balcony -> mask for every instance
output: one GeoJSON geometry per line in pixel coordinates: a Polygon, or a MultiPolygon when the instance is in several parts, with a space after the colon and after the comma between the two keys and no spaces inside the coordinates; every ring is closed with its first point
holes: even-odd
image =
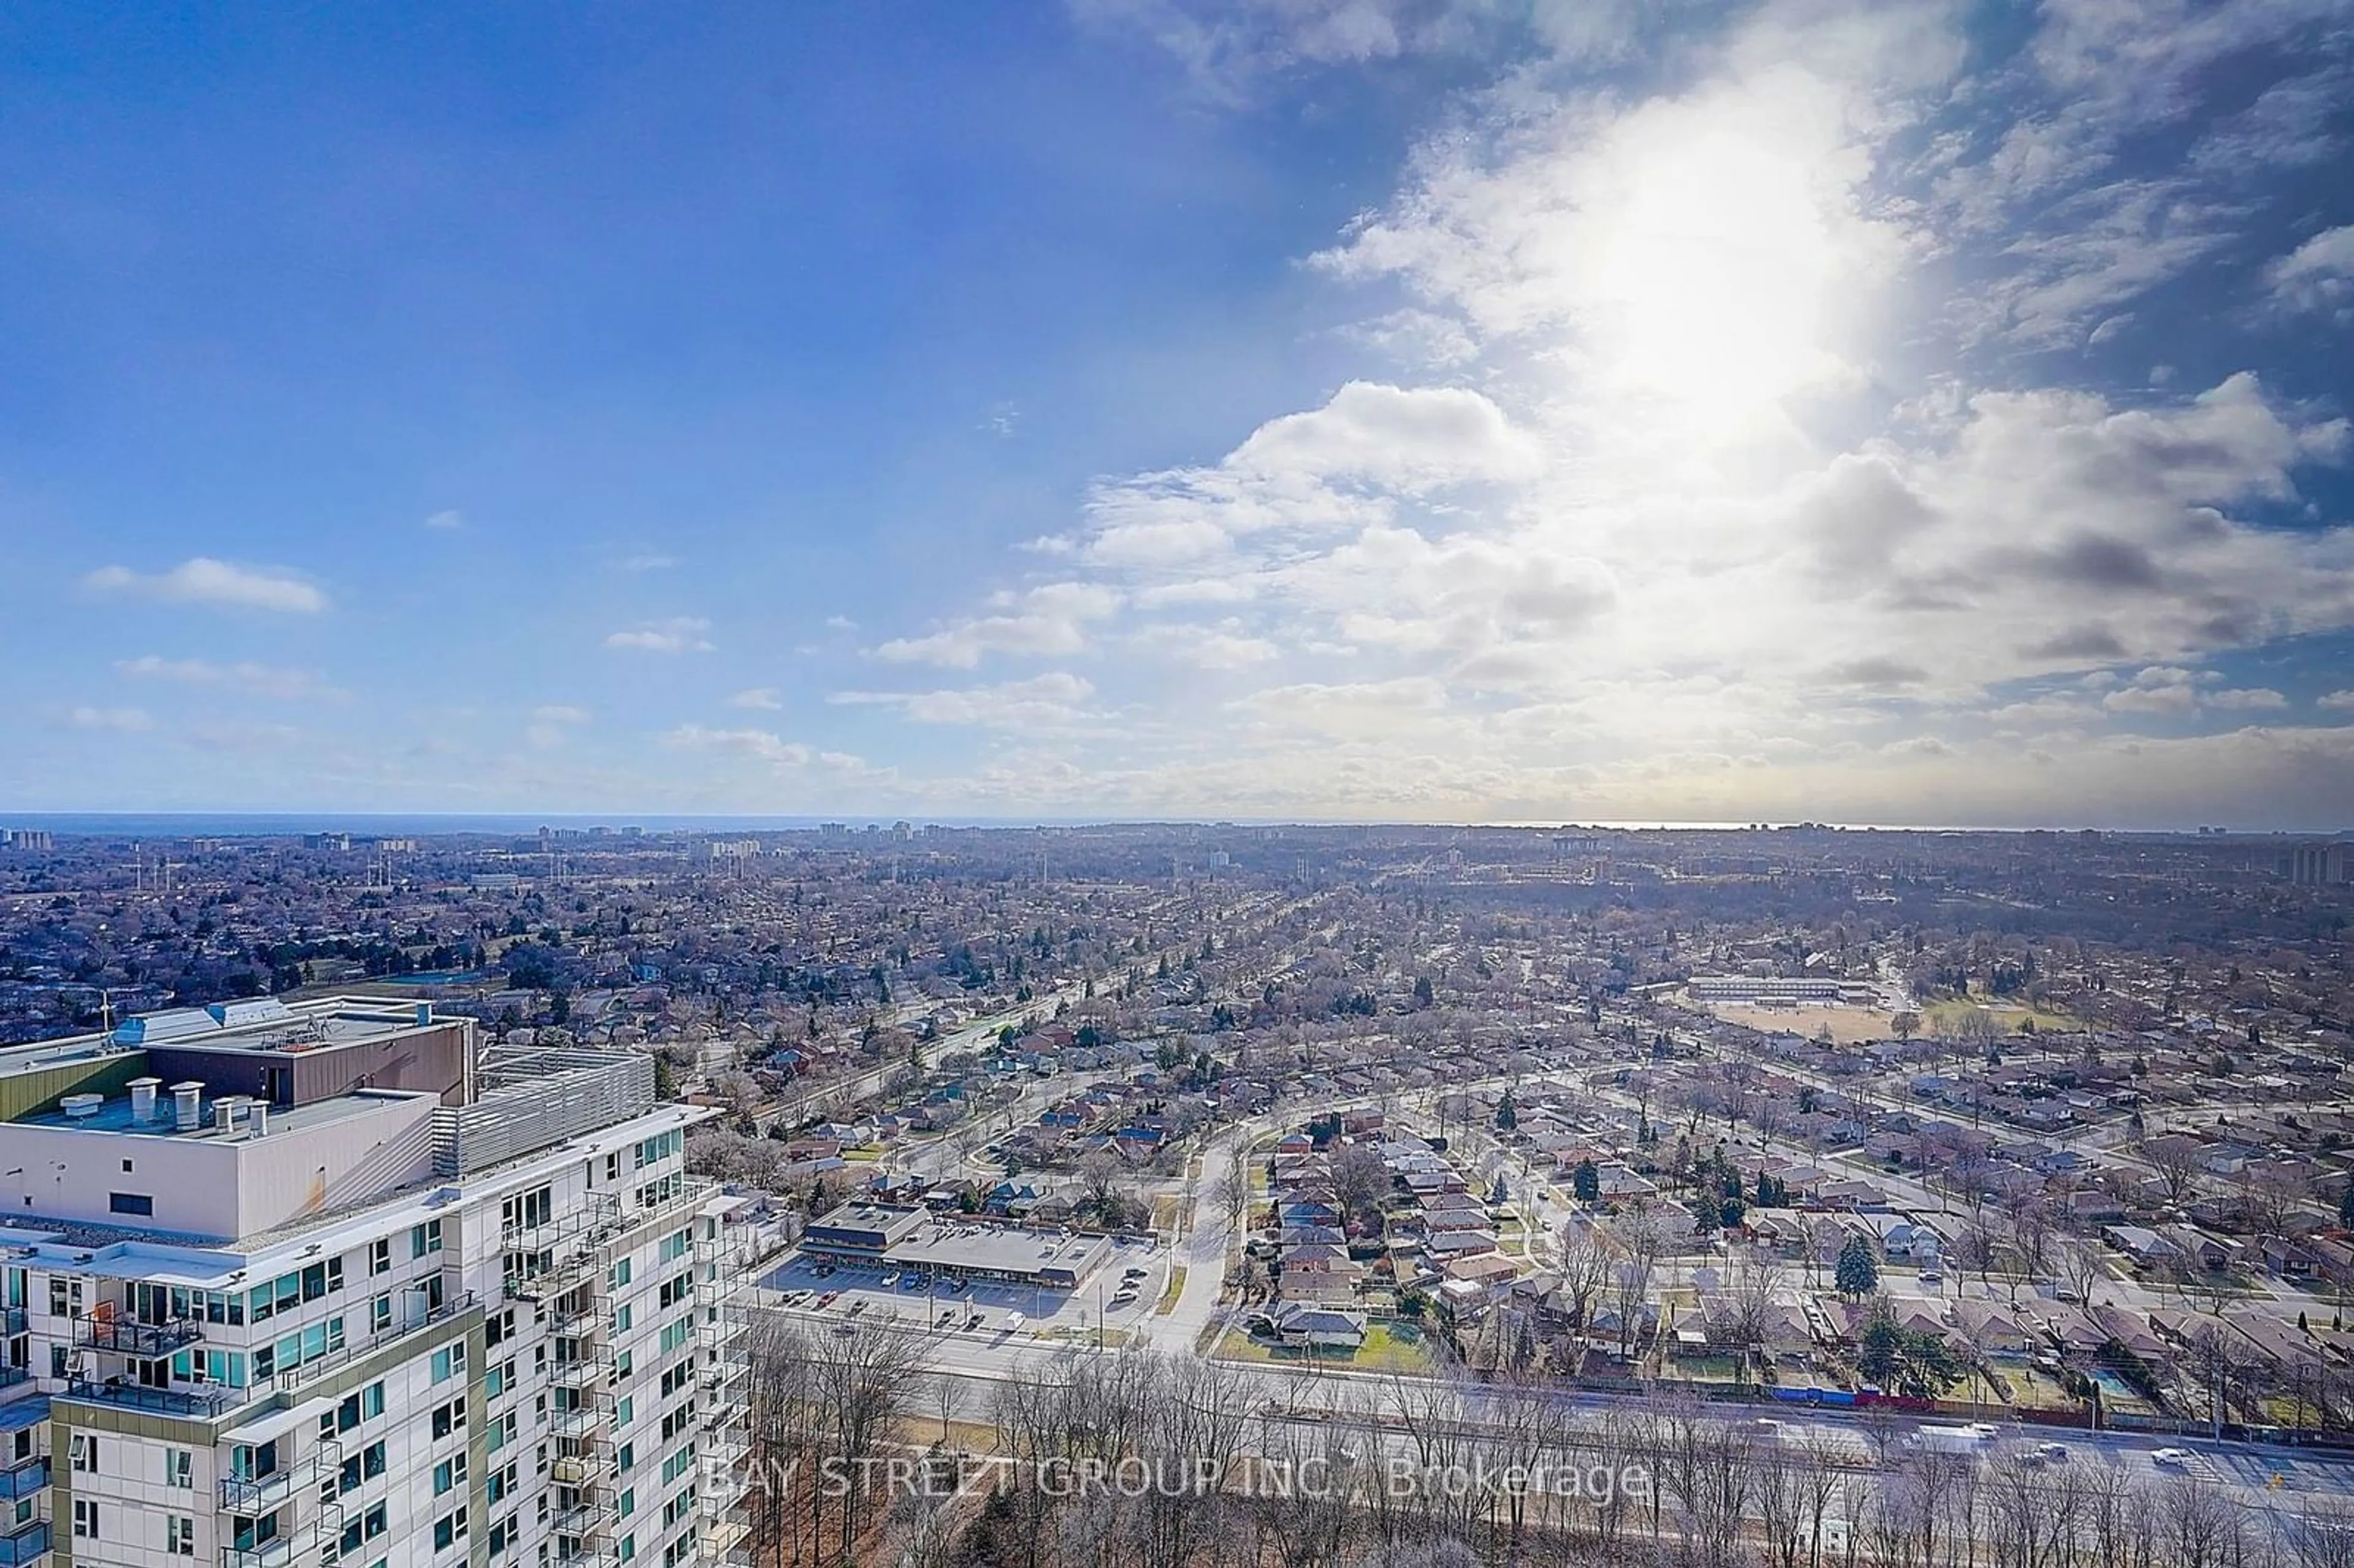
{"type": "Polygon", "coordinates": [[[611,1364],[601,1359],[584,1359],[560,1361],[556,1363],[552,1373],[553,1381],[560,1386],[576,1389],[588,1387],[602,1382],[612,1370],[611,1364]]]}
{"type": "Polygon", "coordinates": [[[597,1488],[606,1487],[618,1473],[617,1455],[578,1452],[556,1458],[552,1463],[551,1473],[556,1480],[564,1485],[597,1488]]]}
{"type": "Polygon", "coordinates": [[[604,1414],[595,1409],[583,1407],[556,1413],[551,1421],[551,1430],[559,1437],[586,1438],[600,1432],[606,1423],[604,1414]]]}
{"type": "Polygon", "coordinates": [[[737,1554],[739,1549],[749,1550],[746,1545],[750,1532],[748,1521],[732,1518],[710,1522],[703,1531],[702,1547],[707,1558],[727,1562],[748,1561],[748,1555],[739,1559],[737,1554]]]}
{"type": "Polygon", "coordinates": [[[593,1252],[583,1252],[571,1257],[558,1259],[544,1270],[508,1278],[504,1287],[507,1298],[539,1302],[561,1296],[588,1280],[599,1271],[600,1266],[593,1252]]]}
{"type": "Polygon", "coordinates": [[[37,1521],[0,1539],[0,1568],[9,1568],[13,1565],[32,1563],[50,1550],[50,1525],[46,1521],[37,1521]]]}
{"type": "Polygon", "coordinates": [[[119,1379],[103,1381],[77,1378],[70,1381],[63,1399],[190,1418],[210,1419],[246,1403],[256,1394],[254,1391],[213,1385],[186,1385],[171,1388],[154,1388],[119,1379]]]}
{"type": "MultiPolygon", "coordinates": [[[[344,1348],[276,1374],[275,1386],[291,1392],[347,1366],[353,1361],[370,1355],[395,1341],[463,1315],[473,1308],[477,1298],[469,1290],[450,1293],[439,1306],[433,1307],[420,1316],[368,1337],[350,1339],[344,1348]]],[[[257,1384],[257,1392],[265,1392],[263,1385],[257,1384]]]]}
{"type": "Polygon", "coordinates": [[[37,1457],[0,1471],[0,1500],[14,1500],[27,1497],[50,1484],[50,1463],[46,1457],[37,1457]]]}
{"type": "Polygon", "coordinates": [[[125,1317],[91,1315],[76,1319],[75,1344],[80,1347],[151,1358],[167,1355],[201,1339],[203,1324],[196,1318],[182,1318],[160,1324],[147,1323],[125,1317]]]}
{"type": "Polygon", "coordinates": [[[28,1328],[27,1310],[25,1307],[11,1307],[0,1309],[0,1336],[13,1337],[26,1333],[28,1328]]]}
{"type": "Polygon", "coordinates": [[[581,1547],[578,1552],[556,1552],[556,1560],[562,1568],[621,1568],[621,1559],[609,1552],[581,1547]]]}
{"type": "Polygon", "coordinates": [[[217,1485],[223,1510],[252,1516],[270,1511],[290,1499],[300,1487],[318,1472],[316,1463],[299,1462],[260,1478],[224,1477],[217,1485]]]}
{"type": "Polygon", "coordinates": [[[222,1547],[221,1553],[222,1568],[281,1568],[298,1560],[297,1541],[291,1537],[280,1537],[270,1541],[245,1547],[231,1545],[222,1547]]]}
{"type": "Polygon", "coordinates": [[[580,1537],[599,1533],[602,1524],[602,1510],[595,1506],[581,1504],[557,1511],[551,1521],[553,1531],[560,1535],[580,1537]]]}
{"type": "Polygon", "coordinates": [[[593,1339],[600,1336],[605,1327],[606,1314],[594,1307],[562,1312],[553,1318],[550,1324],[551,1332],[557,1337],[573,1339],[593,1339]]]}

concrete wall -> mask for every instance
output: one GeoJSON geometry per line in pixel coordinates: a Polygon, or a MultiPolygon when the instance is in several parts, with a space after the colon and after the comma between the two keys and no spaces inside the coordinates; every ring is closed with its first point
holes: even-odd
{"type": "Polygon", "coordinates": [[[431,1174],[431,1097],[384,1095],[363,1111],[311,1128],[276,1128],[261,1139],[180,1137],[16,1124],[0,1129],[0,1171],[21,1170],[22,1175],[0,1177],[0,1207],[20,1218],[89,1221],[230,1241],[431,1174]],[[136,1217],[111,1212],[110,1193],[140,1193],[153,1199],[153,1214],[136,1217]]]}
{"type": "Polygon", "coordinates": [[[280,1106],[305,1105],[362,1088],[429,1092],[451,1107],[464,1104],[471,1058],[471,1020],[455,1019],[398,1035],[290,1052],[268,1052],[247,1049],[204,1049],[185,1043],[150,1048],[146,1054],[151,1072],[168,1084],[192,1078],[207,1083],[209,1095],[237,1094],[269,1098],[280,1106]],[[286,1087],[275,1094],[265,1094],[268,1068],[280,1069],[286,1087]]]}
{"type": "Polygon", "coordinates": [[[343,1117],[316,1128],[272,1133],[260,1140],[239,1143],[239,1210],[245,1235],[294,1220],[374,1198],[392,1187],[425,1179],[432,1173],[431,1117],[437,1101],[428,1095],[367,1095],[370,1108],[365,1114],[343,1117]]]}

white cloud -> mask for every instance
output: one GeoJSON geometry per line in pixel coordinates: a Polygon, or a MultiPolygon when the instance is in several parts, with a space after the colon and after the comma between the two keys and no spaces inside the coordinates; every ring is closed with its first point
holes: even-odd
{"type": "Polygon", "coordinates": [[[1548,40],[1560,47],[1581,38],[1597,54],[1634,25],[1626,5],[1602,0],[1547,0],[1523,18],[1489,0],[1067,0],[1076,16],[1108,33],[1140,36],[1175,58],[1199,91],[1222,103],[1241,101],[1269,78],[1302,67],[1358,67],[1414,55],[1455,55],[1505,36],[1506,24],[1554,19],[1548,40]]]}
{"type": "Polygon", "coordinates": [[[2337,312],[2354,310],[2354,224],[2326,230],[2308,238],[2292,253],[2272,263],[2265,270],[2265,280],[2274,297],[2285,304],[2298,310],[2337,312]]]}
{"type": "Polygon", "coordinates": [[[1235,622],[1220,626],[1204,627],[1173,624],[1150,628],[1140,635],[1139,641],[1184,664],[1200,670],[1219,671],[1241,670],[1275,661],[1281,656],[1282,649],[1267,638],[1250,634],[1235,622]]]}
{"type": "Polygon", "coordinates": [[[2324,710],[2338,711],[2354,710],[2354,689],[2339,689],[2326,694],[2316,699],[2316,706],[2324,710]]]}
{"type": "MultiPolygon", "coordinates": [[[[1097,482],[1075,522],[1041,543],[1086,613],[1010,591],[975,617],[881,644],[878,656],[972,669],[992,654],[1065,657],[1105,647],[1083,749],[1001,687],[843,696],[1039,736],[1020,764],[938,783],[960,799],[1170,810],[2035,821],[2051,801],[2118,800],[2155,814],[2240,789],[2231,767],[2280,781],[2284,801],[2319,799],[2334,744],[2225,726],[2285,711],[2282,692],[2225,683],[2211,668],[2225,652],[2354,628],[2354,532],[2299,493],[2314,467],[2344,460],[2348,429],[2243,374],[2196,391],[2094,392],[2062,384],[2016,346],[2156,340],[2166,324],[2148,291],[2235,243],[2246,218],[2222,186],[2226,143],[2274,143],[2310,165],[2329,131],[2319,80],[2262,97],[2211,134],[2168,130],[2176,170],[2143,159],[2132,133],[2184,119],[2216,61],[2302,26],[2248,2],[2170,16],[2163,40],[2107,0],[2052,0],[2029,50],[1966,79],[1958,14],[1941,5],[1862,8],[1771,0],[1680,45],[1667,89],[1596,88],[1540,59],[1456,104],[1396,190],[1312,261],[1314,273],[1367,290],[1368,320],[1339,343],[1443,371],[1444,387],[1394,386],[1369,365],[1323,404],[1266,418],[1222,456],[1097,482]],[[1207,690],[1225,722],[1177,727],[1148,717],[1207,690]],[[2008,338],[1990,388],[1967,348],[2008,338]],[[2186,769],[2163,788],[2137,777],[2160,754],[2186,769]]],[[[1247,6],[1223,18],[1261,42],[1194,40],[1206,58],[1262,47],[1272,10],[1247,6]]],[[[1573,46],[1619,58],[1640,22],[1573,46]]]]}
{"type": "Polygon", "coordinates": [[[677,565],[676,557],[668,554],[649,552],[632,555],[622,558],[618,564],[620,568],[625,572],[641,573],[670,569],[677,565]]]}
{"type": "Polygon", "coordinates": [[[154,720],[144,710],[132,706],[105,707],[80,705],[73,708],[68,715],[68,722],[73,728],[126,733],[144,732],[154,728],[154,720]]]}
{"type": "Polygon", "coordinates": [[[891,662],[920,662],[958,668],[973,668],[987,655],[1059,656],[1079,652],[1087,647],[1087,625],[1109,618],[1119,606],[1120,595],[1109,587],[1065,581],[999,597],[1001,613],[959,622],[925,637],[890,640],[874,650],[876,656],[891,662]]]}
{"type": "Polygon", "coordinates": [[[1406,388],[1377,383],[1348,382],[1319,410],[1280,417],[1264,423],[1225,460],[1225,467],[1246,477],[1332,481],[1362,480],[1410,494],[1445,484],[1532,478],[1542,462],[1531,440],[1514,427],[1492,400],[1477,391],[1461,388],[1406,388]]]}
{"type": "Polygon", "coordinates": [[[428,515],[423,521],[423,526],[429,530],[445,531],[455,531],[462,529],[465,525],[466,520],[461,513],[453,509],[445,509],[428,515]]]}
{"type": "Polygon", "coordinates": [[[588,723],[592,716],[588,709],[570,705],[542,705],[533,709],[525,734],[525,741],[535,749],[549,750],[564,745],[569,738],[573,727],[588,723]]]}
{"type": "Polygon", "coordinates": [[[249,662],[221,663],[197,659],[170,659],[150,654],[114,662],[118,673],[135,679],[164,680],[188,684],[241,691],[256,695],[284,700],[341,700],[348,694],[311,672],[249,662]]]}
{"type": "Polygon", "coordinates": [[[1051,672],[1023,680],[970,688],[915,693],[841,692],[827,699],[835,705],[890,706],[917,723],[1034,730],[1068,726],[1087,717],[1086,705],[1095,693],[1091,683],[1069,673],[1051,672]]]}
{"type": "Polygon", "coordinates": [[[801,775],[849,781],[888,779],[890,771],[875,769],[856,756],[785,739],[771,731],[750,728],[714,728],[689,723],[665,733],[663,742],[673,748],[737,755],[761,762],[780,774],[801,775]]]}
{"type": "Polygon", "coordinates": [[[778,689],[773,687],[754,687],[738,691],[728,699],[728,705],[739,709],[760,710],[779,710],[782,706],[778,689]]]}
{"type": "Polygon", "coordinates": [[[716,646],[709,640],[710,622],[703,618],[675,617],[642,623],[636,628],[612,632],[603,641],[608,648],[667,655],[713,652],[716,646]]]}
{"type": "Polygon", "coordinates": [[[120,566],[108,566],[88,575],[84,585],[98,591],[128,593],[168,601],[216,605],[303,614],[316,614],[328,608],[329,599],[317,587],[281,568],[240,567],[207,556],[194,557],[162,574],[140,574],[120,566]]]}

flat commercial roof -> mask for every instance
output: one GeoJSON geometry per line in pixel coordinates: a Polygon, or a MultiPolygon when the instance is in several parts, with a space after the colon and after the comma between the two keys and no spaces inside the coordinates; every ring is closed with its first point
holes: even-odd
{"type": "MultiPolygon", "coordinates": [[[[251,1141],[250,1126],[242,1117],[226,1134],[218,1128],[211,1109],[226,1100],[207,1098],[204,1107],[206,1114],[196,1128],[182,1132],[176,1127],[175,1100],[168,1092],[158,1093],[154,1117],[143,1121],[134,1119],[133,1102],[125,1096],[110,1097],[89,1115],[74,1116],[61,1109],[18,1118],[13,1125],[200,1140],[251,1141]]],[[[381,1108],[387,1102],[425,1097],[415,1092],[366,1089],[292,1107],[268,1107],[270,1135],[318,1127],[381,1108]]]]}
{"type": "Polygon", "coordinates": [[[854,1246],[879,1250],[906,1236],[925,1220],[924,1210],[898,1205],[855,1202],[841,1205],[809,1224],[807,1241],[822,1245],[854,1246]]]}
{"type": "Polygon", "coordinates": [[[1074,1284],[1103,1261],[1113,1245],[1106,1236],[935,1220],[892,1245],[885,1255],[886,1261],[899,1266],[958,1274],[988,1273],[1074,1284]]]}
{"type": "Polygon", "coordinates": [[[431,1006],[377,997],[334,996],[288,1001],[274,998],[252,999],[137,1014],[122,1022],[111,1032],[81,1033],[10,1046],[0,1052],[0,1073],[35,1070],[152,1048],[277,1053],[298,1053],[398,1035],[451,1022],[433,1015],[431,1006]]]}

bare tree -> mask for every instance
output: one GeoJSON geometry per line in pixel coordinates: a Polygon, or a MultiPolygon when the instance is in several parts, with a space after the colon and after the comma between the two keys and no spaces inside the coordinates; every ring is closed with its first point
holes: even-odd
{"type": "Polygon", "coordinates": [[[1619,1319],[1621,1355],[1630,1352],[1639,1334],[1642,1311],[1649,1299],[1654,1269],[1678,1227],[1673,1213],[1663,1206],[1642,1202],[1614,1222],[1611,1231],[1617,1248],[1610,1284],[1612,1306],[1619,1319]]]}
{"type": "Polygon", "coordinates": [[[1238,1230],[1242,1228],[1250,1205],[1251,1185],[1249,1168],[1246,1156],[1238,1150],[1225,1165],[1211,1190],[1211,1198],[1224,1215],[1230,1229],[1238,1230]]]}
{"type": "Polygon", "coordinates": [[[1558,1246],[1560,1291],[1567,1307],[1572,1332],[1583,1334],[1590,1324],[1593,1312],[1611,1276],[1612,1253],[1599,1224],[1574,1217],[1562,1224],[1558,1246]]]}
{"type": "Polygon", "coordinates": [[[2310,1181],[2301,1167],[2287,1160],[2251,1163],[2241,1171],[2236,1192],[2251,1230],[2264,1235],[2287,1235],[2293,1225],[2295,1211],[2310,1196],[2310,1181]]]}
{"type": "Polygon", "coordinates": [[[1382,1229],[1382,1206],[1392,1190],[1391,1173],[1380,1152],[1368,1143],[1352,1142],[1336,1150],[1331,1163],[1334,1196],[1345,1229],[1352,1224],[1375,1234],[1382,1229]]]}
{"type": "Polygon", "coordinates": [[[2137,1147],[2137,1152],[2158,1179],[2168,1205],[2179,1205],[2191,1192],[2202,1148],[2198,1139],[2183,1134],[2170,1133],[2143,1139],[2137,1147]]]}
{"type": "Polygon", "coordinates": [[[2088,1239],[2077,1238],[2059,1247],[2054,1260],[2061,1277],[2073,1290],[2080,1302],[2091,1305],[2094,1287],[2106,1277],[2098,1245],[2088,1239]]]}

